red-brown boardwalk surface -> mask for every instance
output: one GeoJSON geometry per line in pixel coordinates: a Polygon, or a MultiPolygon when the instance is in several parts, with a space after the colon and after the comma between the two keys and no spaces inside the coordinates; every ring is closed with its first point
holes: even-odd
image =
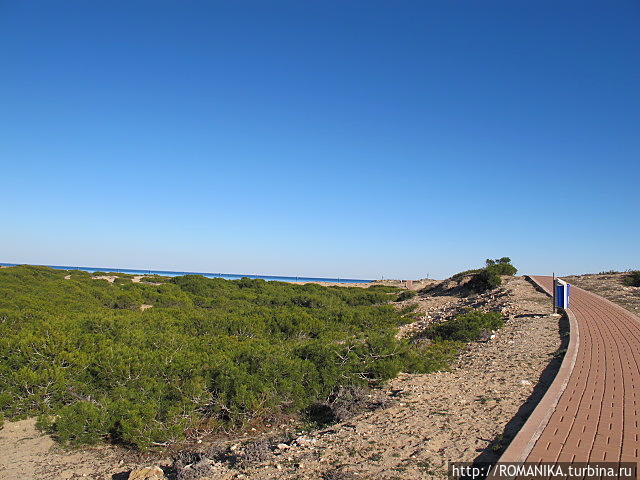
{"type": "MultiPolygon", "coordinates": [[[[640,432],[640,318],[607,300],[590,292],[571,286],[570,307],[567,312],[570,320],[570,341],[561,367],[553,383],[541,401],[500,459],[501,462],[639,462],[640,432]]],[[[552,277],[537,276],[530,278],[551,295],[552,289],[552,277]]]]}

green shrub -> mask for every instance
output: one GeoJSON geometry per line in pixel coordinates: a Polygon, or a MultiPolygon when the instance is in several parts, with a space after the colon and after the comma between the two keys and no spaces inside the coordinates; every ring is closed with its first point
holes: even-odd
{"type": "Polygon", "coordinates": [[[417,292],[412,290],[404,290],[404,291],[400,293],[396,299],[396,302],[399,302],[413,298],[417,295],[417,292]]]}
{"type": "Polygon", "coordinates": [[[51,415],[46,414],[42,414],[37,416],[36,425],[35,423],[36,428],[44,432],[51,434],[53,433],[55,418],[51,415]]]}
{"type": "Polygon", "coordinates": [[[483,292],[488,290],[492,290],[498,287],[502,284],[501,275],[507,275],[511,276],[517,274],[517,269],[510,263],[511,261],[509,257],[501,257],[503,258],[493,260],[491,259],[487,259],[485,268],[476,270],[467,271],[457,275],[473,273],[474,274],[469,285],[477,292],[483,292]]]}
{"type": "Polygon", "coordinates": [[[640,270],[635,270],[637,271],[632,271],[628,272],[628,273],[623,280],[624,284],[628,286],[633,286],[640,287],[640,270]]]}
{"type": "Polygon", "coordinates": [[[487,266],[485,270],[488,270],[498,275],[505,275],[512,276],[517,273],[517,269],[513,265],[504,263],[498,263],[498,264],[487,266]]]}
{"type": "Polygon", "coordinates": [[[418,303],[409,303],[411,304],[407,304],[401,308],[400,312],[402,316],[410,314],[416,311],[418,307],[418,303]]]}
{"type": "Polygon", "coordinates": [[[105,307],[116,309],[127,309],[131,310],[136,309],[143,303],[143,299],[138,291],[128,291],[124,290],[118,292],[115,296],[109,297],[105,303],[105,307]]]}
{"type": "Polygon", "coordinates": [[[488,290],[492,290],[498,287],[502,284],[502,280],[500,276],[496,271],[489,267],[487,267],[476,274],[473,278],[470,283],[473,288],[478,292],[483,292],[488,290]]]}
{"type": "Polygon", "coordinates": [[[449,367],[456,357],[464,345],[460,342],[448,340],[434,342],[434,343],[429,346],[423,357],[422,369],[423,373],[427,373],[435,371],[443,370],[449,367]]]}
{"type": "Polygon", "coordinates": [[[401,290],[400,289],[399,287],[381,284],[375,284],[373,285],[368,286],[366,290],[387,293],[395,293],[401,290]]]}
{"type": "MultiPolygon", "coordinates": [[[[463,277],[476,274],[482,271],[482,269],[471,269],[469,270],[463,271],[455,274],[450,277],[453,280],[458,280],[462,278],[463,277]]],[[[431,287],[425,287],[425,289],[429,289],[431,287]]]]}
{"type": "Polygon", "coordinates": [[[59,411],[59,415],[53,423],[46,424],[41,420],[40,426],[48,426],[51,432],[63,443],[67,443],[72,445],[91,444],[97,443],[108,435],[109,426],[111,426],[105,409],[93,403],[86,401],[80,401],[63,407],[59,411]]]}
{"type": "Polygon", "coordinates": [[[420,349],[412,350],[408,361],[409,365],[407,372],[412,373],[430,373],[447,369],[455,359],[464,345],[462,342],[449,340],[436,340],[424,349],[420,349]]]}
{"type": "Polygon", "coordinates": [[[430,338],[437,340],[444,340],[464,342],[473,341],[478,339],[484,334],[488,332],[497,330],[503,326],[504,321],[501,315],[496,312],[485,312],[478,310],[471,310],[456,317],[456,318],[433,326],[428,329],[427,334],[430,338]]]}

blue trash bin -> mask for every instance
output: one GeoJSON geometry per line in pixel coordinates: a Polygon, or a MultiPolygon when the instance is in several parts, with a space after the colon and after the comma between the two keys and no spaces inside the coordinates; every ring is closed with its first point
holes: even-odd
{"type": "Polygon", "coordinates": [[[555,291],[556,307],[560,308],[565,309],[569,308],[570,292],[570,286],[571,285],[560,279],[556,279],[554,287],[555,291]]]}

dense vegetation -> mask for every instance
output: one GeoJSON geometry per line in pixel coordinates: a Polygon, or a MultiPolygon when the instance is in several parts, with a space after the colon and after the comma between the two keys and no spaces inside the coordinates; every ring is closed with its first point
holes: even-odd
{"type": "Polygon", "coordinates": [[[189,429],[239,426],[254,418],[281,412],[300,412],[343,387],[377,384],[395,376],[399,371],[426,372],[444,368],[458,350],[461,337],[441,331],[428,346],[421,349],[395,337],[397,326],[407,321],[412,308],[398,310],[391,304],[399,290],[383,286],[366,289],[301,285],[246,279],[232,281],[191,275],[164,279],[162,284],[134,283],[122,273],[114,283],[93,279],[85,272],[23,266],[0,269],[0,413],[7,417],[39,414],[39,426],[55,434],[61,441],[76,444],[112,441],[142,448],[179,441],[189,429]],[[141,312],[141,304],[154,306],[141,312]]]}
{"type": "Polygon", "coordinates": [[[157,283],[162,283],[169,282],[171,278],[171,277],[153,274],[154,275],[145,275],[141,277],[140,281],[144,282],[157,283]]]}

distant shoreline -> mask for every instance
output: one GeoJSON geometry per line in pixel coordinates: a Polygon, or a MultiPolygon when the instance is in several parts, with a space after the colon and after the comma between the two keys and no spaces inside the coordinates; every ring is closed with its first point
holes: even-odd
{"type": "MultiPolygon", "coordinates": [[[[266,275],[238,274],[215,273],[201,272],[173,271],[169,271],[138,269],[131,269],[108,267],[65,266],[53,265],[38,265],[60,270],[76,270],[85,271],[90,273],[97,272],[113,272],[125,274],[140,275],[158,275],[171,277],[175,276],[192,275],[201,275],[210,278],[222,278],[232,280],[244,278],[259,279],[263,279],[269,281],[280,281],[285,282],[308,283],[355,284],[371,283],[375,280],[362,279],[358,279],[314,277],[292,276],[266,275]]],[[[0,266],[7,267],[22,265],[35,265],[29,264],[0,263],[0,266]]]]}

